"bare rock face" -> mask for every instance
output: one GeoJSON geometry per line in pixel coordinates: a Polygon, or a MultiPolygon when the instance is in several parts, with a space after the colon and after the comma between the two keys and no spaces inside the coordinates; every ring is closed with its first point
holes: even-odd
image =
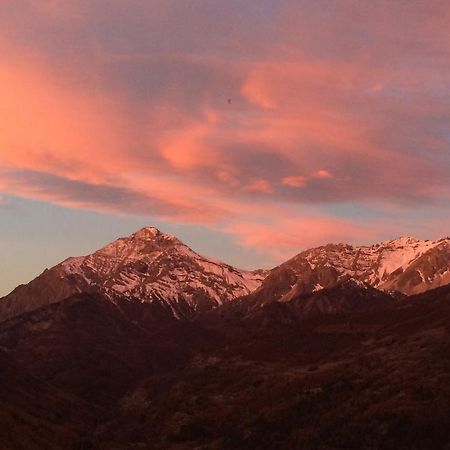
{"type": "Polygon", "coordinates": [[[420,254],[406,265],[400,267],[385,279],[381,286],[383,289],[392,290],[403,292],[409,295],[422,293],[428,290],[450,284],[450,238],[444,238],[438,241],[434,241],[435,245],[431,246],[428,250],[420,254]]]}
{"type": "Polygon", "coordinates": [[[188,317],[198,311],[208,309],[250,293],[260,285],[266,273],[262,271],[253,272],[240,270],[221,262],[211,260],[196,253],[176,238],[161,232],[154,227],[142,229],[128,237],[119,239],[94,253],[88,256],[70,258],[43,273],[27,285],[20,286],[0,301],[0,321],[35,309],[44,305],[54,303],[81,292],[98,293],[113,301],[117,298],[138,299],[142,302],[161,302],[176,318],[188,317]]]}
{"type": "Polygon", "coordinates": [[[412,295],[445,285],[450,283],[450,237],[434,241],[424,241],[409,237],[403,237],[369,246],[354,247],[346,244],[330,244],[305,251],[272,270],[260,287],[251,294],[247,302],[259,307],[274,301],[283,302],[290,302],[301,297],[314,294],[324,289],[332,289],[350,280],[356,281],[363,288],[371,287],[381,291],[412,295]]]}
{"type": "MultiPolygon", "coordinates": [[[[434,241],[404,237],[368,246],[355,247],[345,244],[331,244],[307,250],[270,271],[243,271],[226,264],[203,257],[177,239],[152,227],[142,229],[128,237],[119,239],[88,256],[70,258],[43,273],[29,284],[17,287],[12,293],[0,300],[0,321],[16,316],[81,293],[98,294],[114,303],[118,299],[131,299],[146,303],[157,302],[174,317],[180,319],[189,318],[197,313],[212,309],[240,298],[245,298],[245,310],[255,310],[273,302],[289,303],[309,296],[317,302],[324,296],[315,294],[337,288],[344,283],[352,282],[353,289],[367,290],[361,298],[375,298],[374,290],[405,295],[418,294],[450,283],[450,237],[434,241]]],[[[328,299],[319,309],[324,312],[336,312],[328,299]]],[[[317,310],[318,306],[306,307],[306,303],[299,310],[317,310]]]]}

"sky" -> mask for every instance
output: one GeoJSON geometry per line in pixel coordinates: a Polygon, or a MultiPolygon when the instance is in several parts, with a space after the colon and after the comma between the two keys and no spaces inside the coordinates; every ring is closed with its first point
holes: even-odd
{"type": "Polygon", "coordinates": [[[450,2],[437,0],[126,0],[2,0],[0,20],[0,296],[67,257],[89,253],[116,238],[150,225],[175,235],[201,253],[245,268],[270,267],[306,248],[330,242],[365,244],[406,235],[432,239],[449,234],[450,202],[450,2]]]}

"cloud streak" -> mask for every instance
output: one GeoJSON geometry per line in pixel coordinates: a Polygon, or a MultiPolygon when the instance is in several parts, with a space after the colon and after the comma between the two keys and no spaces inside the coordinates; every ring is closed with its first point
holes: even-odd
{"type": "MultiPolygon", "coordinates": [[[[244,245],[289,251],[329,240],[363,241],[399,228],[414,229],[411,219],[424,226],[420,208],[434,204],[444,213],[450,190],[449,76],[450,33],[446,24],[450,11],[446,2],[370,3],[350,1],[305,2],[261,0],[257,7],[234,0],[226,2],[186,1],[108,2],[108,9],[103,1],[22,0],[0,17],[0,98],[0,189],[10,194],[50,201],[71,207],[130,214],[147,214],[179,223],[203,224],[230,233],[244,245]],[[359,217],[337,212],[343,204],[362,204],[366,213],[359,217]],[[403,214],[403,224],[392,221],[392,208],[403,214]]],[[[429,230],[441,229],[433,221],[429,230]]]]}

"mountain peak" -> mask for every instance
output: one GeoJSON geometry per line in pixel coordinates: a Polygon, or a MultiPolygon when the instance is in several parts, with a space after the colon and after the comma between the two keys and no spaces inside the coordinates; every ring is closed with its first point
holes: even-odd
{"type": "Polygon", "coordinates": [[[122,237],[110,243],[97,251],[92,255],[114,258],[123,262],[126,261],[144,258],[150,255],[156,255],[160,252],[165,252],[177,249],[186,253],[193,253],[189,248],[175,237],[164,233],[155,227],[145,227],[128,236],[122,237]]]}
{"type": "Polygon", "coordinates": [[[151,226],[147,227],[144,227],[134,233],[133,232],[133,236],[140,237],[154,237],[161,234],[161,232],[158,228],[151,226]]]}
{"type": "Polygon", "coordinates": [[[381,242],[379,245],[413,245],[422,242],[428,242],[428,240],[422,241],[414,237],[410,236],[399,236],[397,238],[381,242]]]}
{"type": "Polygon", "coordinates": [[[148,241],[153,241],[157,239],[160,239],[168,241],[173,241],[177,243],[182,243],[177,238],[169,234],[164,233],[157,228],[152,226],[144,227],[140,229],[131,235],[128,239],[136,239],[148,241]]]}
{"type": "Polygon", "coordinates": [[[265,292],[266,297],[273,291],[278,290],[270,285],[275,278],[275,283],[284,283],[280,298],[284,301],[297,297],[306,293],[318,291],[318,287],[332,287],[349,277],[369,285],[377,289],[389,291],[397,291],[407,295],[419,293],[446,284],[450,281],[450,269],[449,265],[450,247],[449,239],[444,238],[437,240],[422,240],[409,236],[402,236],[397,238],[371,245],[353,247],[345,244],[330,244],[305,251],[278,267],[265,281],[259,291],[265,292]]]}
{"type": "Polygon", "coordinates": [[[97,293],[114,302],[118,298],[138,299],[143,302],[159,304],[161,308],[172,312],[173,316],[178,318],[187,317],[201,310],[206,310],[248,294],[258,288],[267,272],[252,272],[238,269],[224,263],[201,256],[175,237],[164,233],[155,227],[145,227],[128,236],[120,238],[91,254],[86,256],[70,258],[45,272],[27,285],[17,289],[2,301],[0,306],[0,319],[5,318],[35,309],[43,305],[60,301],[74,294],[82,292],[97,293]]]}

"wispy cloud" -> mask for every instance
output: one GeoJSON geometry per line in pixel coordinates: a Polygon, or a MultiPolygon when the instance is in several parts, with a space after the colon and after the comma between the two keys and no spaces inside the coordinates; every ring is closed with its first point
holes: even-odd
{"type": "Polygon", "coordinates": [[[234,0],[223,2],[190,1],[108,2],[108,8],[99,0],[72,2],[64,0],[21,1],[0,16],[0,99],[0,188],[5,192],[79,208],[114,211],[120,214],[152,214],[174,222],[200,223],[232,233],[243,244],[270,248],[273,242],[285,249],[331,240],[371,239],[377,232],[359,224],[367,218],[343,217],[335,212],[341,203],[357,203],[377,212],[381,223],[396,228],[389,210],[394,206],[409,224],[414,210],[419,223],[422,205],[445,205],[450,193],[449,77],[450,33],[447,24],[450,8],[445,2],[380,2],[326,1],[305,2],[261,0],[257,6],[234,0]]]}

